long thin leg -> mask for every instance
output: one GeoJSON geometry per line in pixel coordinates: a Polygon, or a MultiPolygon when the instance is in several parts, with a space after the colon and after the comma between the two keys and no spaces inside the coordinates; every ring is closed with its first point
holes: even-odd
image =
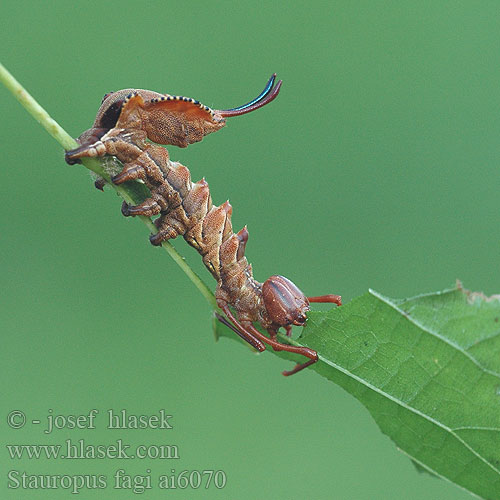
{"type": "Polygon", "coordinates": [[[256,336],[258,334],[262,335],[264,341],[268,342],[276,352],[282,350],[300,354],[310,358],[306,363],[297,363],[295,367],[291,370],[286,370],[281,373],[285,376],[289,376],[295,374],[318,361],[318,357],[317,352],[306,347],[298,347],[280,343],[276,339],[276,332],[270,332],[271,336],[271,340],[263,335],[251,324],[246,325],[249,331],[256,336]]]}
{"type": "Polygon", "coordinates": [[[340,306],[342,305],[341,298],[341,296],[337,295],[330,294],[330,295],[317,296],[313,297],[308,297],[308,301],[310,302],[317,303],[334,303],[340,306]]]}
{"type": "Polygon", "coordinates": [[[265,350],[266,348],[264,344],[258,340],[250,336],[246,336],[241,333],[233,324],[224,317],[217,313],[215,313],[216,318],[223,324],[228,327],[232,330],[239,336],[257,350],[261,352],[265,350]]]}
{"type": "Polygon", "coordinates": [[[222,304],[222,308],[227,317],[232,321],[235,326],[240,332],[255,338],[262,342],[266,343],[272,347],[275,351],[285,351],[300,354],[310,358],[308,362],[301,364],[297,364],[293,370],[281,372],[286,376],[288,376],[298,372],[316,362],[318,359],[317,352],[306,347],[299,347],[283,344],[272,338],[268,338],[260,332],[249,322],[243,326],[235,317],[230,310],[227,304],[222,304]]]}
{"type": "Polygon", "coordinates": [[[296,365],[292,370],[284,371],[281,373],[285,376],[289,376],[294,374],[315,363],[318,360],[314,360],[312,359],[302,364],[298,363],[296,365]]]}
{"type": "MultiPolygon", "coordinates": [[[[297,363],[295,367],[291,370],[286,370],[281,373],[285,376],[289,376],[294,374],[315,363],[318,359],[311,359],[304,363],[297,363]]],[[[292,326],[287,326],[283,328],[285,328],[287,336],[291,338],[292,332],[292,326]]],[[[272,340],[276,340],[277,335],[277,331],[269,330],[270,335],[272,340]]],[[[274,350],[278,350],[275,347],[274,350]]]]}
{"type": "Polygon", "coordinates": [[[279,351],[285,351],[300,354],[305,356],[315,361],[318,359],[316,351],[313,350],[306,347],[299,347],[281,343],[276,340],[267,337],[260,332],[250,323],[243,326],[247,331],[256,337],[260,340],[270,345],[274,350],[279,351]]]}
{"type": "MultiPolygon", "coordinates": [[[[327,295],[311,297],[308,297],[309,302],[318,303],[334,303],[339,306],[342,306],[341,296],[332,294],[327,295]]],[[[281,372],[285,376],[289,376],[294,374],[309,366],[317,361],[317,359],[313,359],[301,364],[298,363],[292,370],[281,372]]],[[[287,335],[290,336],[291,332],[287,329],[287,335]]]]}

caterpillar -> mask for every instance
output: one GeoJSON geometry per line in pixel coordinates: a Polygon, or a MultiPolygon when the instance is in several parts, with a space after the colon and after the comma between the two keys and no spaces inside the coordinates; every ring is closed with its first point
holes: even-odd
{"type": "MultiPolygon", "coordinates": [[[[153,143],[185,147],[222,128],[228,117],[238,116],[255,110],[274,100],[279,93],[282,82],[273,74],[260,94],[245,105],[225,110],[214,110],[191,98],[159,93],[147,90],[126,89],[104,95],[92,128],[82,133],[77,140],[80,146],[66,153],[65,158],[68,164],[78,163],[82,157],[100,157],[111,154],[123,163],[122,171],[110,179],[115,184],[139,179],[149,188],[151,196],[139,205],[133,206],[123,203],[121,212],[126,216],[159,216],[154,220],[158,232],[150,236],[151,243],[156,246],[180,235],[199,252],[205,265],[217,282],[215,296],[218,305],[225,315],[216,314],[219,319],[258,351],[264,351],[267,344],[277,351],[287,351],[305,356],[309,361],[296,364],[295,368],[283,372],[284,376],[292,375],[316,362],[318,358],[316,351],[306,347],[290,345],[277,341],[277,332],[282,326],[290,337],[293,325],[304,326],[310,302],[327,302],[341,305],[341,297],[337,295],[306,297],[293,282],[282,276],[272,276],[263,283],[254,279],[252,268],[244,255],[249,233],[246,226],[237,233],[233,232],[231,220],[232,208],[228,201],[219,206],[213,205],[208,184],[204,178],[193,184],[188,167],[170,160],[168,150],[153,143]],[[262,334],[253,324],[259,324],[270,336],[262,334]]],[[[97,179],[96,187],[103,189],[104,179],[97,179]]]]}

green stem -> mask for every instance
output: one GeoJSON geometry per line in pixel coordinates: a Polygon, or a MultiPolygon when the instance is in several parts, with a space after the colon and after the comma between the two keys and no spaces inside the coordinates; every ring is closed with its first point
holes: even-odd
{"type": "MultiPolygon", "coordinates": [[[[0,80],[21,104],[47,131],[66,151],[78,147],[77,142],[55,121],[51,117],[23,87],[5,67],[0,62],[0,80]]],[[[81,160],[84,166],[106,180],[125,201],[130,204],[136,204],[142,200],[138,200],[138,194],[141,190],[141,186],[136,183],[128,183],[118,186],[110,182],[110,178],[99,160],[86,158],[81,160]]],[[[214,295],[208,287],[186,262],[173,246],[168,242],[162,242],[162,246],[198,289],[213,308],[218,309],[214,295]]],[[[143,216],[138,216],[153,233],[158,232],[151,219],[143,216]]]]}

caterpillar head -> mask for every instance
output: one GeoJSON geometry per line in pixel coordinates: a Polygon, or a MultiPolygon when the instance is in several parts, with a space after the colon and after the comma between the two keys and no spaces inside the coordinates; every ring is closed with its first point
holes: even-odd
{"type": "Polygon", "coordinates": [[[306,321],[306,314],[309,309],[309,301],[302,292],[293,282],[282,276],[272,276],[264,282],[262,289],[262,294],[265,307],[271,321],[275,324],[283,327],[292,325],[303,326],[306,321]]]}
{"type": "Polygon", "coordinates": [[[191,98],[138,89],[126,89],[104,95],[104,97],[92,128],[100,130],[109,130],[113,128],[129,129],[138,128],[144,130],[151,141],[161,144],[185,147],[192,143],[200,141],[205,135],[217,131],[225,125],[226,117],[237,116],[257,109],[272,101],[278,95],[281,85],[281,80],[275,84],[276,74],[273,74],[267,83],[265,88],[256,98],[241,106],[226,110],[214,110],[191,98]]]}

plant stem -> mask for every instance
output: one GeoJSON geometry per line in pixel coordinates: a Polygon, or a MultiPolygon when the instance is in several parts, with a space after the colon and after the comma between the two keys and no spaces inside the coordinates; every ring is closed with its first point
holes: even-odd
{"type": "MultiPolygon", "coordinates": [[[[0,62],[0,80],[21,104],[64,149],[68,150],[76,148],[78,144],[38,103],[23,87],[5,67],[0,62]]],[[[84,166],[106,180],[125,201],[130,204],[136,204],[141,201],[137,199],[139,183],[128,183],[117,186],[112,183],[108,174],[99,160],[88,158],[83,158],[82,162],[84,166]]],[[[213,309],[218,309],[213,293],[171,244],[167,241],[162,243],[162,246],[203,295],[213,309]]],[[[138,216],[153,233],[157,232],[155,225],[149,217],[138,216]]]]}

